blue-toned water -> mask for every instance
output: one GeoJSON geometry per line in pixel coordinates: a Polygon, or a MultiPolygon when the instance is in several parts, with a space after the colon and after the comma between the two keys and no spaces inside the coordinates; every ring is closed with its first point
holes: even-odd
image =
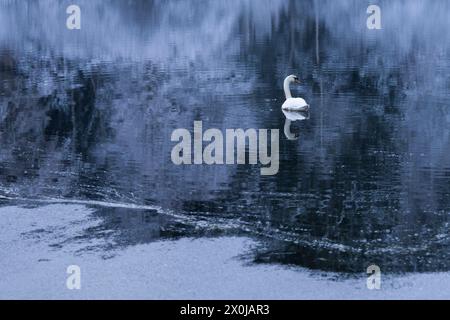
{"type": "Polygon", "coordinates": [[[261,248],[254,253],[256,262],[289,263],[316,269],[361,273],[372,262],[391,272],[449,270],[450,160],[450,42],[449,1],[381,1],[382,30],[367,30],[367,4],[362,1],[293,0],[163,1],[80,1],[82,30],[67,30],[66,23],[68,1],[0,1],[0,195],[10,198],[2,203],[30,200],[113,203],[96,212],[104,221],[104,229],[121,229],[118,243],[128,246],[165,237],[247,235],[259,240],[261,248]],[[179,127],[193,131],[193,122],[202,120],[204,128],[280,129],[280,167],[277,176],[261,176],[258,165],[204,165],[176,166],[171,162],[172,132],[179,127]],[[289,74],[298,74],[302,84],[292,89],[312,106],[307,120],[293,122],[291,128],[297,140],[284,136],[285,117],[280,108],[284,101],[283,80],[289,74]]]}

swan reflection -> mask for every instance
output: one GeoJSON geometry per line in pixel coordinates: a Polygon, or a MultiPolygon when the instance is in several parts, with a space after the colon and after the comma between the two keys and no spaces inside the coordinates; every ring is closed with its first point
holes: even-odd
{"type": "Polygon", "coordinates": [[[292,111],[282,110],[282,111],[286,118],[284,128],[284,133],[287,139],[290,140],[298,140],[299,138],[299,133],[295,133],[291,131],[291,126],[292,122],[308,120],[310,118],[310,114],[309,111],[292,111]]]}

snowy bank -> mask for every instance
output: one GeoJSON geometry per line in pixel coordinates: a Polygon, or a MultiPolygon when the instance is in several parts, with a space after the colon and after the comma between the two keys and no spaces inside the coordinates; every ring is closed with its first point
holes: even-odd
{"type": "Polygon", "coordinates": [[[256,243],[249,238],[206,238],[196,239],[186,238],[170,241],[157,241],[146,244],[108,249],[108,243],[115,240],[105,229],[93,237],[85,236],[103,222],[92,214],[96,210],[82,205],[61,203],[30,208],[11,206],[0,207],[0,299],[168,299],[416,299],[429,298],[450,299],[450,273],[414,274],[398,277],[382,277],[382,289],[373,291],[367,289],[364,275],[358,279],[345,279],[336,274],[314,272],[303,268],[274,265],[257,265],[245,258],[256,243]],[[81,269],[81,290],[70,290],[66,288],[67,270],[68,265],[78,265],[81,269]]]}

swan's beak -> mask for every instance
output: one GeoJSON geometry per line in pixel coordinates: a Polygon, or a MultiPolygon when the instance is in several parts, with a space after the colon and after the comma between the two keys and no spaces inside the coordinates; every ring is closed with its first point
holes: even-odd
{"type": "Polygon", "coordinates": [[[298,79],[294,80],[295,83],[300,84],[300,80],[298,79]]]}

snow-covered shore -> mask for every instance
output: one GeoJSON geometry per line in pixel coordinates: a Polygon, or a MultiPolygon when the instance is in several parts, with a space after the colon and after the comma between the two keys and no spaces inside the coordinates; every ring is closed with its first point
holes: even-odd
{"type": "Polygon", "coordinates": [[[85,237],[89,230],[99,226],[102,220],[91,214],[95,211],[83,205],[60,203],[30,208],[11,206],[0,207],[0,299],[221,299],[450,299],[450,273],[416,274],[382,277],[382,289],[371,291],[366,288],[366,279],[363,274],[357,279],[344,279],[335,274],[315,272],[303,268],[274,265],[256,265],[245,259],[245,254],[256,244],[252,239],[239,237],[205,238],[196,239],[186,238],[170,241],[157,241],[144,244],[106,249],[114,237],[108,236],[108,230],[102,231],[104,236],[85,237]],[[81,269],[81,290],[70,290],[66,288],[67,270],[68,265],[78,265],[81,269]]]}

